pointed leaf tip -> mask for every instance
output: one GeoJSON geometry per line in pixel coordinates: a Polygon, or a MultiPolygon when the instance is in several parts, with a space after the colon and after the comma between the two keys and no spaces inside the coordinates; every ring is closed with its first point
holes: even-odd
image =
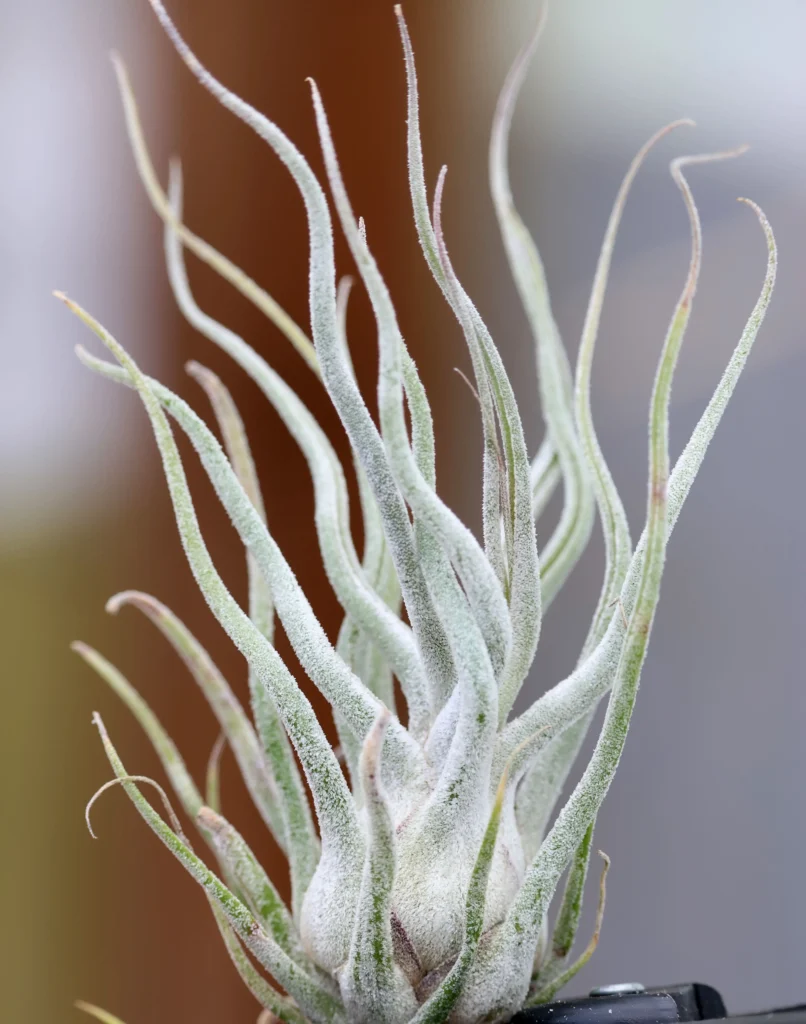
{"type": "Polygon", "coordinates": [[[78,999],[74,1004],[77,1009],[95,1018],[103,1024],[125,1024],[121,1019],[102,1009],[94,1005],[78,999]]]}

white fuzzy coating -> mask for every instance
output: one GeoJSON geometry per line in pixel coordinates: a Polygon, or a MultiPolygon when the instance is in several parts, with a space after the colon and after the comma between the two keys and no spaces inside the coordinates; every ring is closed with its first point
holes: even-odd
{"type": "Polygon", "coordinates": [[[434,233],[448,291],[452,296],[455,311],[472,351],[477,351],[477,361],[485,366],[503,444],[506,476],[506,505],[501,511],[507,545],[507,589],[512,632],[512,643],[499,680],[499,722],[505,722],[536,653],[541,627],[542,601],[529,462],[521,420],[513,389],[499,352],[478,311],[456,277],[447,250],[441,226],[441,200],[444,172],[443,168],[434,203],[434,233]]]}
{"type": "Polygon", "coordinates": [[[117,778],[141,815],[155,833],[218,906],[240,938],[259,962],[284,986],[310,1020],[316,1024],[336,1024],[342,1020],[338,1004],[319,982],[301,969],[275,941],[261,927],[250,912],[204,864],[154,810],[129,777],[107,733],[100,716],[96,712],[94,722],[99,730],[107,756],[117,778]]]}
{"type": "Polygon", "coordinates": [[[161,602],[150,595],[136,591],[125,591],[112,597],[107,603],[107,611],[117,615],[121,608],[130,605],[144,614],[157,628],[169,642],[182,659],[213,711],[229,743],[253,800],[283,850],[287,851],[287,827],[283,815],[275,780],[260,748],[255,731],[233,691],[207,652],[176,615],[161,602]]]}
{"type": "MultiPolygon", "coordinates": [[[[414,513],[437,539],[450,559],[462,583],[486,645],[494,669],[503,667],[511,641],[511,628],[505,600],[499,581],[472,533],[438,497],[420,471],[409,444],[404,418],[401,343],[402,338],[389,292],[365,240],[358,229],[342,180],[324,109],[315,83],[311,82],[317,125],[329,180],[342,227],[368,293],[378,327],[380,358],[378,393],[383,439],[395,477],[414,513]]],[[[455,646],[451,643],[452,654],[457,657],[455,646]]]]}
{"type": "Polygon", "coordinates": [[[544,6],[534,33],[514,62],[500,94],[494,118],[489,147],[489,175],[492,198],[512,273],[535,340],[541,401],[547,433],[556,452],[564,487],[564,503],[560,521],[541,553],[542,597],[544,607],[548,607],[576,564],[588,541],[594,520],[593,494],[573,415],[572,384],[570,365],[552,311],[544,267],[537,247],[516,209],[510,188],[507,151],[512,117],[519,92],[542,32],[548,6],[544,6]]]}
{"type": "MultiPolygon", "coordinates": [[[[80,307],[65,298],[69,307],[95,332],[129,375],[148,412],[161,455],[182,543],[195,579],[214,615],[270,691],[305,772],[313,796],[322,839],[322,855],[306,895],[301,914],[304,940],[308,921],[309,950],[316,961],[331,968],[343,961],[347,949],[342,929],[345,918],[352,919],[363,857],[363,844],[356,808],[323,730],[311,706],[279,656],[227,590],[210,557],[201,534],[178,450],[163,410],[137,365],[113,337],[80,307]]],[[[222,451],[222,459],[231,473],[231,468],[222,451]]],[[[244,498],[253,513],[255,508],[244,498]]]]}
{"type": "Polygon", "coordinates": [[[532,513],[536,523],[544,511],[562,478],[560,467],[556,452],[550,437],[545,436],[530,465],[530,476],[532,492],[532,513]]]}
{"type": "MultiPolygon", "coordinates": [[[[217,440],[209,429],[185,402],[165,387],[149,380],[153,393],[186,433],[200,458],[223,505],[228,512],[245,545],[254,554],[263,573],[270,584],[279,616],[300,661],[320,691],[348,722],[359,739],[363,739],[380,711],[380,703],[350,670],[335,651],[314,614],[290,567],[245,493],[217,440]]],[[[399,816],[406,813],[418,790],[423,792],[427,771],[420,749],[408,732],[395,720],[388,732],[389,751],[385,763],[397,784],[395,792],[401,802],[397,808],[399,816]]],[[[107,376],[121,379],[113,370],[103,370],[107,376]]]]}
{"type": "Polygon", "coordinates": [[[395,961],[391,917],[391,901],[396,872],[396,842],[392,813],[381,784],[380,760],[384,734],[390,721],[389,711],[383,710],[365,739],[360,756],[359,772],[365,810],[366,832],[366,853],[360,893],[347,963],[339,970],[339,981],[343,999],[351,1019],[358,1024],[405,1024],[417,1011],[417,1001],[412,984],[395,961]]]}
{"type": "MultiPolygon", "coordinates": [[[[644,531],[636,547],[620,592],[619,601],[623,614],[613,616],[603,637],[587,658],[568,678],[557,685],[506,727],[499,738],[498,763],[502,768],[516,747],[546,724],[555,725],[563,720],[569,726],[591,708],[607,689],[619,656],[624,633],[624,618],[631,615],[645,558],[646,536],[644,531]]],[[[749,355],[769,305],[777,273],[777,248],[768,220],[756,204],[749,204],[759,219],[768,246],[768,263],[762,290],[718,385],[669,476],[667,530],[671,534],[749,355]]],[[[549,742],[551,734],[546,733],[540,743],[543,747],[549,742]]]]}
{"type": "MultiPolygon", "coordinates": [[[[169,223],[166,227],[165,248],[170,281],[180,309],[192,325],[236,360],[255,381],[272,404],[305,455],[314,485],[317,531],[325,569],[340,603],[384,653],[398,676],[407,698],[414,732],[426,730],[429,714],[425,676],[420,656],[410,630],[389,608],[367,581],[357,559],[349,529],[349,506],[343,469],[326,435],[293,390],[239,337],[202,311],[192,296],[185,271],[179,237],[169,223]]],[[[178,210],[179,184],[174,175],[171,206],[178,210]]]]}
{"type": "MultiPolygon", "coordinates": [[[[482,521],[485,552],[502,585],[507,587],[509,570],[505,540],[502,522],[504,507],[503,492],[506,487],[506,471],[498,442],[495,412],[487,367],[481,358],[475,337],[465,334],[476,382],[476,397],[479,403],[483,433],[482,490],[482,521]]],[[[419,124],[419,101],[416,68],[411,40],[402,10],[398,7],[396,13],[405,60],[407,84],[407,149],[410,193],[415,224],[420,244],[428,266],[443,295],[462,324],[454,289],[449,286],[438,250],[437,238],[430,218],[419,124]]]]}
{"type": "MultiPolygon", "coordinates": [[[[331,217],[322,188],[302,155],[275,125],[216,82],[184,44],[159,0],[149,0],[183,59],[205,87],[268,142],[290,171],[305,202],[310,232],[310,303],[314,344],[261,287],[182,225],[177,165],[168,199],[153,172],[125,72],[116,64],[137,165],[152,202],[165,222],[169,274],[184,315],[258,381],[310,464],[323,565],[347,614],[334,650],[269,530],[243,424],[223,383],[197,364],[192,370],[212,401],[227,452],[190,406],[142,372],[100,324],[69,302],[122,364],[117,368],[81,353],[90,368],[137,389],[154,428],[188,564],[213,613],[248,661],[259,739],[270,738],[265,780],[252,778],[264,816],[284,841],[295,881],[293,915],[234,826],[206,807],[168,735],[128,683],[97,654],[81,651],[131,708],[160,754],[167,774],[244,903],[196,858],[177,826],[170,828],[145,801],[98,723],[117,778],[150,826],[205,890],[233,964],[269,1016],[296,1024],[474,1024],[503,1021],[525,1004],[555,991],[592,952],[601,923],[579,962],[567,963],[578,922],[593,825],[624,745],[656,607],[668,538],[762,323],[775,279],[776,247],[764,215],[755,206],[770,252],[764,288],[722,379],[671,475],[668,463],[668,408],[672,376],[699,269],[699,226],[682,166],[705,158],[679,160],[672,169],[692,218],[692,270],[662,352],[651,405],[647,527],[632,557],[625,516],[597,442],[589,405],[590,371],[610,257],[629,184],[655,136],[628,170],[605,235],[577,364],[576,387],[553,318],[540,255],[512,205],[505,154],[512,111],[536,38],[523,50],[507,80],[495,119],[490,155],[491,188],[512,268],[535,334],[547,433],[539,452],[529,463],[514,392],[490,333],[452,269],[441,227],[441,175],[431,221],[425,185],[413,51],[399,10],[408,84],[410,190],[417,231],[430,268],[464,331],[474,368],[484,424],[483,547],[437,496],[433,425],[428,397],[398,328],[394,306],[346,194],[321,101],[314,86],[315,114],[336,209],[380,330],[379,433],[357,388],[346,336],[347,281],[336,290],[331,217]],[[187,286],[181,245],[197,253],[268,315],[322,379],[348,433],[357,474],[366,539],[361,561],[352,544],[344,469],[322,429],[292,391],[244,341],[204,315],[187,286]],[[572,570],[590,532],[596,497],[608,555],[599,605],[576,670],[508,725],[506,717],[535,653],[542,611],[572,570]],[[189,437],[248,554],[249,615],[229,595],[204,544],[165,409],[189,437]],[[270,642],[274,605],[302,665],[333,706],[353,793],[312,709],[270,642]],[[611,692],[603,729],[582,779],[545,833],[598,699],[611,692]],[[561,478],[565,490],[564,513],[538,564],[535,523],[561,478]],[[296,765],[284,737],[286,730],[310,787],[321,837],[321,856],[296,765]],[[553,936],[546,913],[562,874],[574,862],[553,936]],[[395,675],[410,707],[407,728],[393,711],[395,675]],[[295,1000],[281,996],[250,963],[250,953],[295,1000]]],[[[222,679],[209,672],[199,680],[227,734],[246,780],[263,755],[255,732],[222,679]]],[[[131,595],[166,633],[179,621],[145,595],[131,595]]]]}
{"type": "Polygon", "coordinates": [[[275,124],[228,90],[205,69],[181,38],[159,0],[152,0],[152,6],[166,32],[191,72],[223,105],[253,129],[274,151],[289,171],[302,196],[308,218],[310,249],[309,287],[312,333],[323,381],[365,470],[385,524],[386,535],[395,561],[405,600],[428,670],[438,673],[442,670],[442,657],[446,648],[439,623],[434,614],[414,549],[410,525],[403,500],[392,475],[379,435],[350,370],[339,342],[335,298],[335,266],[331,220],[325,196],[309,165],[297,148],[275,124]]]}

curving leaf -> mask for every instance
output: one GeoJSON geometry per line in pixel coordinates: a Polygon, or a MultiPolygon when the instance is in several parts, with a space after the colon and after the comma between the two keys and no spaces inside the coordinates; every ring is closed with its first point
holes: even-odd
{"type": "Polygon", "coordinates": [[[184,839],[168,826],[142,795],[126,771],[108,735],[100,715],[96,711],[93,720],[99,731],[108,758],[118,780],[140,814],[152,830],[223,912],[231,926],[256,958],[294,998],[311,1021],[323,1024],[340,1024],[344,1019],[340,1004],[314,980],[302,971],[261,927],[249,911],[188,847],[184,839]]]}
{"type": "Polygon", "coordinates": [[[403,1024],[416,1012],[417,1002],[413,988],[394,961],[391,919],[392,892],[396,868],[395,831],[388,803],[381,787],[380,766],[383,737],[390,720],[388,712],[382,711],[364,741],[359,766],[361,784],[367,816],[368,839],[361,888],[348,959],[340,978],[342,994],[350,1017],[358,1024],[403,1024]]]}
{"type": "MultiPolygon", "coordinates": [[[[241,339],[199,309],[190,290],[177,237],[169,230],[166,234],[166,255],[171,283],[179,306],[189,321],[207,337],[229,354],[249,373],[275,408],[306,457],[315,489],[317,531],[326,571],[340,603],[381,649],[398,675],[409,705],[414,730],[423,732],[429,720],[426,679],[418,650],[409,628],[403,624],[368,582],[359,565],[349,530],[349,505],[342,467],[328,439],[306,407],[278,375],[241,339]]],[[[175,174],[172,180],[172,203],[178,210],[181,196],[179,180],[175,174]]]]}
{"type": "Polygon", "coordinates": [[[560,521],[541,553],[542,596],[544,607],[548,606],[564,583],[588,542],[593,523],[594,508],[592,491],[573,416],[571,370],[552,311],[544,267],[537,248],[515,206],[509,181],[507,150],[514,107],[544,26],[547,8],[544,4],[536,29],[513,64],[501,92],[496,109],[490,141],[489,170],[491,193],[511,270],[536,343],[541,402],[548,437],[556,453],[564,485],[564,504],[560,521]]]}
{"type": "Polygon", "coordinates": [[[544,983],[539,978],[536,989],[526,1001],[525,1006],[531,1006],[551,1001],[554,997],[587,963],[597,948],[601,931],[606,901],[606,879],[610,866],[610,860],[604,852],[598,851],[604,862],[600,879],[599,900],[593,934],[586,948],[576,961],[564,969],[554,974],[552,980],[548,980],[544,983]]]}
{"type": "MultiPolygon", "coordinates": [[[[379,702],[350,671],[334,650],[314,614],[291,569],[246,496],[218,442],[203,422],[186,403],[160,384],[143,378],[155,401],[162,403],[185,431],[202,461],[219,498],[229,514],[244,543],[255,555],[262,571],[271,584],[276,607],[287,634],[304,667],[323,694],[347,721],[357,737],[362,738],[369,730],[379,709],[379,702]]],[[[403,804],[415,797],[410,788],[422,787],[425,768],[420,749],[406,730],[396,720],[389,729],[387,767],[397,774],[399,798],[403,804]]],[[[125,383],[124,376],[85,356],[83,361],[111,378],[125,383]]],[[[273,648],[267,644],[275,663],[282,664],[273,648]]]]}
{"type": "MultiPolygon", "coordinates": [[[[568,678],[555,686],[505,729],[499,738],[495,762],[500,773],[516,748],[540,727],[549,724],[553,730],[543,734],[539,745],[546,746],[557,732],[571,725],[589,710],[607,690],[613,677],[624,640],[624,617],[617,615],[612,617],[604,636],[587,658],[568,678]]],[[[755,204],[745,200],[757,215],[767,241],[768,259],[763,288],[719,383],[669,477],[667,529],[671,534],[711,441],[749,356],[768,308],[774,286],[777,268],[777,249],[771,227],[761,209],[755,204]]],[[[632,614],[646,551],[646,531],[635,549],[618,601],[626,618],[632,614]]],[[[575,751],[579,748],[570,743],[567,749],[575,751]]]]}
{"type": "Polygon", "coordinates": [[[381,439],[356,384],[339,340],[335,299],[335,267],[331,220],[326,198],[313,172],[299,151],[273,122],[228,90],[203,67],[179,34],[160,0],[150,0],[152,8],[179,55],[197,79],[219,102],[247,124],[272,148],[291,174],[305,202],[310,238],[310,300],[312,333],[323,381],[350,439],[353,450],[359,455],[383,519],[385,532],[399,577],[405,602],[429,678],[440,678],[451,671],[443,629],[434,612],[426,583],[415,552],[411,526],[403,499],[395,483],[381,439]]]}
{"type": "Polygon", "coordinates": [[[232,749],[251,796],[266,823],[283,851],[287,853],[287,830],[274,777],[265,761],[253,728],[236,696],[206,651],[195,637],[170,609],[151,595],[136,591],[124,591],[110,598],[106,607],[109,614],[118,614],[121,608],[130,605],[146,616],[166,638],[187,667],[213,711],[232,749]]]}
{"type": "MultiPolygon", "coordinates": [[[[310,704],[276,652],[230,595],[216,570],[202,538],[180,457],[166,417],[137,365],[103,327],[75,303],[60,295],[69,308],[93,330],[129,374],[149,415],[160,452],[184,549],[195,578],[212,611],[235,644],[255,669],[274,700],[306,775],[313,797],[322,839],[322,855],[306,895],[307,906],[325,891],[344,917],[352,917],[363,858],[363,843],[355,806],[335,756],[310,704]]],[[[321,937],[329,956],[337,955],[343,940],[335,936],[321,937]]],[[[303,905],[303,926],[306,909],[303,905]]]]}

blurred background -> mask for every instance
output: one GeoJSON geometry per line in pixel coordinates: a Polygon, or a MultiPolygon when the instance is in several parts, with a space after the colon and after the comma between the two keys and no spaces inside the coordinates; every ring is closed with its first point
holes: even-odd
{"type": "MultiPolygon", "coordinates": [[[[110,775],[89,715],[100,709],[130,770],[160,775],[154,755],[127,714],[67,646],[80,637],[115,661],[158,711],[199,779],[217,733],[211,715],[161,638],[130,609],[113,619],[103,611],[106,598],[125,587],[150,591],[180,613],[243,693],[245,668],[203,606],[181,552],[152,438],[137,400],[79,368],[71,348],[94,341],[49,294],[63,288],[102,319],[146,368],[207,412],[183,365],[195,357],[223,374],[245,415],[262,474],[271,527],[332,636],[340,614],[318,563],[309,479],[300,455],[248,380],[182,322],[172,305],[162,265],[161,228],[140,187],[128,150],[108,52],[117,47],[130,67],[152,149],[163,173],[173,152],[185,162],[187,222],[268,288],[299,322],[306,325],[306,230],[301,202],[286,174],[264,145],[197,87],[161,35],[145,0],[1,0],[0,31],[2,373],[0,379],[0,623],[3,664],[0,881],[3,1020],[57,1023],[80,1019],[71,1002],[80,997],[104,1005],[130,1023],[252,1021],[258,1012],[226,958],[208,908],[192,882],[145,828],[121,793],[108,793],[95,810],[96,843],[82,822],[85,801],[110,775]]],[[[658,126],[683,115],[699,122],[664,142],[636,183],[619,240],[594,373],[594,414],[637,538],[643,518],[647,403],[655,359],[688,263],[688,225],[666,167],[671,154],[751,144],[743,159],[691,171],[705,229],[705,266],[676,384],[672,426],[675,454],[689,435],[756,300],[765,268],[764,238],[740,194],[760,202],[776,230],[782,259],[776,294],[755,351],[675,532],[643,687],[621,769],[601,816],[596,841],[614,860],[601,947],[571,991],[609,982],[703,980],[720,987],[732,1012],[806,1000],[806,890],[801,857],[806,839],[806,695],[801,640],[806,610],[803,445],[806,104],[806,6],[799,0],[612,0],[557,2],[513,124],[512,171],[517,200],[542,249],[564,338],[575,351],[599,243],[617,185],[634,152],[658,126]]],[[[460,335],[423,266],[409,212],[405,168],[404,76],[391,3],[267,3],[263,0],[172,0],[171,10],[196,51],[229,86],[277,120],[321,169],[305,75],[315,75],[325,98],[354,206],[362,214],[435,408],[440,493],[478,527],[480,438],[473,398],[452,368],[468,366],[460,335]]],[[[536,0],[409,2],[405,6],[418,56],[428,182],[448,162],[447,231],[457,267],[497,338],[517,387],[532,448],[541,437],[532,345],[505,263],[486,189],[486,143],[497,90],[536,16],[536,0]]],[[[204,307],[254,343],[322,418],[343,454],[342,431],[311,374],[281,336],[227,286],[191,259],[191,278],[204,307]]],[[[571,670],[599,592],[603,557],[599,534],[548,617],[527,700],[571,670]]],[[[196,464],[187,460],[209,546],[237,595],[246,597],[241,551],[196,464]]],[[[269,861],[274,855],[227,756],[222,771],[225,809],[269,861]]],[[[372,396],[376,347],[365,298],[356,294],[349,329],[365,394],[372,396]]],[[[339,242],[340,271],[351,269],[339,242]]]]}

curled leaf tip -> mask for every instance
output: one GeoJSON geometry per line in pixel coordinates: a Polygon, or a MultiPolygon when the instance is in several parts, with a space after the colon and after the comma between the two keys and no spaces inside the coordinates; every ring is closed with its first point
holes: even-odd
{"type": "MultiPolygon", "coordinates": [[[[172,819],[176,818],[164,789],[155,781],[149,777],[140,775],[125,775],[108,781],[97,790],[88,802],[85,811],[85,819],[89,832],[93,839],[98,838],[92,827],[90,815],[92,807],[100,796],[109,789],[119,784],[123,784],[127,782],[140,782],[153,786],[159,793],[166,807],[170,812],[172,819]]],[[[96,711],[93,716],[93,720],[101,718],[96,711]]]]}
{"type": "Polygon", "coordinates": [[[681,168],[695,164],[715,162],[723,160],[736,158],[746,153],[750,148],[748,144],[743,144],[729,149],[705,153],[684,155],[674,158],[670,163],[670,168],[673,174],[681,168]]]}
{"type": "Polygon", "coordinates": [[[131,602],[135,595],[134,591],[124,591],[116,594],[109,598],[105,605],[106,612],[113,615],[117,614],[124,605],[131,602]]]}

